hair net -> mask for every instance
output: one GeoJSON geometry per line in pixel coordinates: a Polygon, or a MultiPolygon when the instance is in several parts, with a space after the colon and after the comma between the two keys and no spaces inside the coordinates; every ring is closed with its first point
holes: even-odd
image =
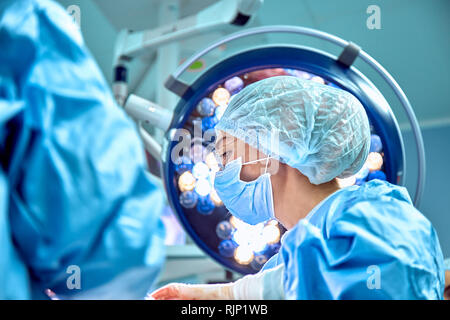
{"type": "Polygon", "coordinates": [[[321,84],[313,81],[305,80],[290,76],[278,76],[265,79],[250,85],[244,89],[232,99],[216,128],[242,140],[262,152],[276,157],[282,162],[296,169],[309,178],[310,182],[314,184],[319,184],[327,182],[337,177],[344,178],[356,173],[363,165],[368,155],[370,144],[370,130],[367,115],[361,103],[352,95],[346,91],[321,84]]]}

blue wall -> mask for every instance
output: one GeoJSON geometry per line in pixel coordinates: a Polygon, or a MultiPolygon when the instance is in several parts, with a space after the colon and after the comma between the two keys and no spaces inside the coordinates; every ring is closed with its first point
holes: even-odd
{"type": "MultiPolygon", "coordinates": [[[[443,252],[445,257],[450,257],[450,125],[445,126],[422,128],[422,132],[424,140],[427,160],[427,176],[425,186],[425,191],[419,209],[433,224],[438,234],[443,252]]],[[[404,132],[405,146],[407,154],[407,172],[406,183],[412,198],[415,190],[417,166],[417,160],[414,151],[415,146],[412,133],[411,131],[404,132]]]]}

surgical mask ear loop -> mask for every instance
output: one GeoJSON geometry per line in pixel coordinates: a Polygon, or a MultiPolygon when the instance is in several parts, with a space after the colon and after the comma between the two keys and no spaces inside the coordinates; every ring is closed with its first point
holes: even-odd
{"type": "Polygon", "coordinates": [[[241,164],[243,165],[255,163],[261,161],[266,160],[265,169],[264,175],[265,173],[266,175],[269,161],[272,157],[273,156],[268,156],[268,157],[261,159],[256,159],[258,160],[249,161],[241,164]]]}
{"type": "Polygon", "coordinates": [[[266,175],[268,166],[269,161],[272,157],[273,156],[268,156],[266,160],[265,171],[264,175],[265,173],[266,175]]]}

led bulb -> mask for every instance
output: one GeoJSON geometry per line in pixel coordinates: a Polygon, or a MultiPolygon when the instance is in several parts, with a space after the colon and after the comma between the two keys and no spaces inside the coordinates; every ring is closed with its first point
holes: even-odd
{"type": "Polygon", "coordinates": [[[310,80],[318,83],[325,84],[325,83],[324,79],[318,76],[313,76],[310,80]]]}
{"type": "Polygon", "coordinates": [[[208,166],[203,162],[197,162],[193,167],[192,172],[193,176],[198,179],[205,179],[209,177],[209,175],[210,171],[208,166]]]}
{"type": "Polygon", "coordinates": [[[276,220],[269,220],[267,223],[267,225],[272,225],[277,226],[278,225],[278,221],[276,220]]]}
{"type": "Polygon", "coordinates": [[[257,252],[262,252],[266,249],[267,245],[267,243],[264,238],[260,235],[256,238],[252,239],[252,240],[249,244],[249,246],[253,252],[259,253],[257,252]]]}
{"type": "Polygon", "coordinates": [[[229,220],[229,222],[234,226],[232,227],[239,228],[245,225],[245,223],[241,220],[235,217],[236,216],[231,216],[229,220]]]}
{"type": "Polygon", "coordinates": [[[259,271],[267,261],[268,260],[266,256],[264,255],[256,255],[251,263],[251,266],[254,270],[259,271]]]}
{"type": "Polygon", "coordinates": [[[205,149],[202,144],[197,142],[198,143],[193,143],[190,150],[190,156],[193,162],[195,163],[202,162],[204,158],[205,154],[205,149]]]}
{"type": "Polygon", "coordinates": [[[203,197],[208,195],[209,194],[211,190],[211,186],[210,182],[206,179],[204,178],[200,178],[202,179],[198,179],[195,185],[195,192],[201,196],[203,197]]]}
{"type": "Polygon", "coordinates": [[[230,239],[234,230],[233,226],[227,221],[223,221],[219,223],[216,228],[216,232],[217,236],[221,239],[230,239]]]}
{"type": "Polygon", "coordinates": [[[216,172],[220,170],[216,157],[214,153],[215,152],[210,152],[210,153],[206,155],[205,159],[206,165],[212,170],[210,171],[216,172]]]}
{"type": "Polygon", "coordinates": [[[198,200],[197,207],[198,214],[199,213],[203,215],[208,215],[214,212],[215,206],[209,197],[204,197],[200,196],[198,200]]]}
{"type": "Polygon", "coordinates": [[[201,116],[205,117],[210,116],[214,113],[215,109],[215,103],[211,99],[206,97],[201,100],[197,106],[197,110],[201,116]]]}
{"type": "Polygon", "coordinates": [[[225,105],[220,105],[216,107],[215,112],[215,116],[219,121],[223,115],[225,111],[227,106],[225,105]]]}
{"type": "Polygon", "coordinates": [[[383,159],[380,153],[374,152],[370,152],[372,153],[369,153],[366,163],[367,168],[371,171],[380,170],[383,164],[383,159]]]}
{"type": "Polygon", "coordinates": [[[356,181],[356,179],[355,175],[352,175],[352,176],[345,178],[342,179],[338,178],[337,180],[340,187],[343,188],[354,185],[356,181]]]}
{"type": "Polygon", "coordinates": [[[225,257],[230,258],[234,255],[236,247],[232,240],[224,240],[222,241],[221,241],[218,247],[218,250],[221,255],[225,257]]]}
{"type": "Polygon", "coordinates": [[[254,257],[254,253],[253,252],[249,246],[241,246],[237,247],[234,253],[234,257],[237,262],[243,265],[247,265],[252,261],[254,257]]]}
{"type": "Polygon", "coordinates": [[[211,188],[210,197],[211,199],[215,205],[216,206],[218,207],[223,205],[223,203],[222,201],[218,195],[215,189],[213,187],[211,188]]]}
{"type": "Polygon", "coordinates": [[[192,191],[185,191],[180,194],[179,200],[181,205],[185,208],[192,208],[196,206],[198,199],[198,197],[196,193],[192,191]]]}
{"type": "Polygon", "coordinates": [[[381,139],[378,135],[374,134],[371,134],[371,141],[370,148],[370,152],[381,152],[383,148],[382,141],[381,143],[381,139]]]}
{"type": "Polygon", "coordinates": [[[230,97],[230,94],[228,90],[220,87],[221,88],[218,88],[213,92],[212,99],[216,105],[227,105],[229,101],[230,97]]]}
{"type": "Polygon", "coordinates": [[[233,77],[225,82],[224,85],[224,86],[231,94],[235,94],[239,92],[244,87],[244,83],[242,79],[238,77],[233,77]]]}
{"type": "Polygon", "coordinates": [[[265,226],[262,231],[262,236],[264,240],[267,244],[272,244],[278,242],[280,238],[280,230],[277,226],[270,224],[269,224],[265,226]]]}
{"type": "Polygon", "coordinates": [[[188,191],[190,191],[194,189],[196,183],[196,179],[195,178],[190,171],[186,171],[182,174],[181,174],[178,180],[178,185],[181,192],[188,191]]]}

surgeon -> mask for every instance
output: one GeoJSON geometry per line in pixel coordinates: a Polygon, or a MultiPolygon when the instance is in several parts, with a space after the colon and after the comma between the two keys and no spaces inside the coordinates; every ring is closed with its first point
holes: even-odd
{"type": "Polygon", "coordinates": [[[50,1],[16,0],[0,2],[0,139],[1,157],[0,180],[0,299],[37,299],[50,297],[61,299],[141,299],[153,285],[163,262],[164,229],[159,214],[162,209],[163,199],[159,187],[146,171],[143,149],[133,124],[116,104],[100,71],[87,49],[76,25],[62,7],[50,1]]]}
{"type": "Polygon", "coordinates": [[[207,285],[170,284],[152,293],[153,299],[443,299],[444,287],[444,272],[443,257],[436,233],[431,224],[413,205],[406,189],[380,180],[372,180],[360,186],[343,187],[339,180],[356,174],[364,165],[370,149],[370,132],[368,119],[362,104],[348,92],[318,83],[289,76],[278,76],[259,81],[243,89],[230,103],[217,126],[216,151],[224,168],[215,175],[215,187],[218,194],[229,211],[238,218],[250,224],[257,224],[275,218],[289,230],[283,236],[280,252],[267,262],[262,271],[229,284],[207,285]]]}

